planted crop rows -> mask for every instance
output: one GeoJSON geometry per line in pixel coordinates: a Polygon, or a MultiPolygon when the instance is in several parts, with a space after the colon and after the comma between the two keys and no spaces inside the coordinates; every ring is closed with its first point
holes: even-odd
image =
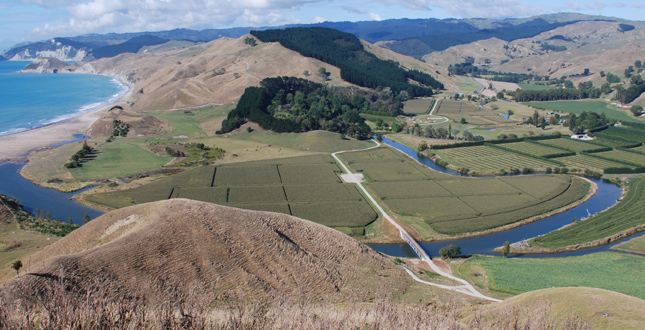
{"type": "Polygon", "coordinates": [[[617,205],[606,211],[595,215],[585,220],[564,228],[547,234],[534,239],[532,243],[540,247],[553,248],[585,243],[614,235],[626,230],[645,224],[645,179],[633,179],[629,185],[629,189],[626,195],[617,205]]]}
{"type": "Polygon", "coordinates": [[[376,219],[376,214],[353,185],[342,183],[337,174],[340,170],[329,156],[308,156],[270,161],[263,161],[226,165],[218,167],[208,166],[188,170],[134,189],[88,196],[89,201],[116,208],[171,198],[186,198],[253,210],[277,212],[290,214],[327,225],[348,228],[350,232],[362,232],[363,227],[376,219]]]}
{"type": "Polygon", "coordinates": [[[539,140],[534,142],[542,145],[551,146],[558,148],[561,148],[578,153],[581,152],[588,152],[602,149],[604,147],[583,141],[573,140],[569,138],[560,138],[562,139],[557,139],[539,140]]]}
{"type": "Polygon", "coordinates": [[[614,151],[601,152],[593,154],[594,155],[600,156],[604,158],[614,159],[618,161],[625,162],[635,165],[645,166],[645,155],[640,154],[626,151],[618,150],[612,150],[614,151]]]}
{"type": "Polygon", "coordinates": [[[425,114],[429,112],[433,103],[434,103],[435,99],[414,99],[405,102],[404,105],[403,112],[409,114],[425,114]]]}
{"type": "Polygon", "coordinates": [[[463,101],[459,101],[443,99],[444,100],[438,100],[439,104],[436,107],[435,114],[450,114],[471,113],[479,110],[480,109],[469,102],[463,101]]]}
{"type": "Polygon", "coordinates": [[[563,150],[539,144],[527,142],[515,142],[513,143],[506,143],[499,146],[505,147],[504,148],[541,157],[547,157],[553,155],[562,154],[563,150]]]}
{"type": "Polygon", "coordinates": [[[624,164],[611,161],[591,156],[594,154],[589,155],[583,154],[579,155],[570,156],[558,158],[561,161],[570,163],[575,166],[586,167],[590,167],[603,170],[610,168],[618,168],[631,167],[624,164]]]}

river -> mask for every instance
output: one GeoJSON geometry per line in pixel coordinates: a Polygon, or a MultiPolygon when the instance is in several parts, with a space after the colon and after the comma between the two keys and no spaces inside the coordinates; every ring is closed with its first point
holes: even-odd
{"type": "MultiPolygon", "coordinates": [[[[603,179],[590,179],[598,185],[598,192],[584,203],[567,211],[506,231],[468,238],[419,243],[430,256],[439,256],[438,250],[450,244],[460,245],[463,255],[482,254],[492,256],[494,248],[502,246],[505,241],[513,243],[548,233],[572,222],[573,218],[584,218],[606,209],[616,204],[622,193],[622,188],[603,179]]],[[[440,172],[452,175],[459,175],[459,173],[436,165],[433,161],[421,155],[415,150],[388,139],[384,137],[383,142],[388,145],[397,149],[427,166],[440,172]]],[[[405,244],[369,244],[369,246],[382,253],[399,257],[415,257],[414,252],[405,244]]],[[[510,255],[517,257],[554,257],[579,255],[608,250],[617,242],[605,246],[555,254],[510,255]]],[[[642,233],[631,237],[641,236],[645,233],[642,233]]]]}

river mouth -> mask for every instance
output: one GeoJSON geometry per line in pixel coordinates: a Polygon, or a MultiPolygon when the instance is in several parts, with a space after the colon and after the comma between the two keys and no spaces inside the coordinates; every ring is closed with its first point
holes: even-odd
{"type": "MultiPolygon", "coordinates": [[[[586,178],[597,184],[598,188],[596,194],[583,203],[566,211],[509,230],[472,237],[449,240],[445,240],[430,242],[418,242],[431,257],[439,255],[439,249],[452,244],[459,245],[463,255],[496,255],[494,249],[501,246],[507,241],[512,243],[525,240],[551,232],[571,223],[574,217],[581,219],[605,210],[616,204],[622,193],[622,188],[606,180],[600,179],[586,178]]],[[[457,172],[439,166],[413,149],[383,137],[383,143],[402,152],[428,167],[439,172],[454,175],[461,175],[457,172]]],[[[418,257],[406,244],[367,244],[378,252],[397,257],[418,257]]],[[[574,256],[609,250],[618,241],[608,245],[568,252],[549,254],[533,254],[509,255],[513,257],[525,257],[534,258],[574,256]]],[[[643,235],[644,233],[630,237],[631,238],[643,235]]]]}
{"type": "Polygon", "coordinates": [[[56,219],[63,222],[67,222],[70,216],[75,224],[82,224],[84,216],[87,214],[92,219],[106,213],[83,205],[78,204],[76,200],[70,200],[71,197],[90,188],[75,192],[69,193],[60,192],[55,190],[42,187],[35,184],[21,176],[19,172],[26,163],[2,163],[0,166],[0,194],[16,198],[20,203],[24,205],[25,210],[33,214],[37,208],[49,213],[52,219],[56,219]]]}

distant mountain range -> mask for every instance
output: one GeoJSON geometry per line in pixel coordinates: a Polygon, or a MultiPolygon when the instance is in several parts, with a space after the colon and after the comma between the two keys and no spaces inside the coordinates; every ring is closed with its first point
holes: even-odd
{"type": "Polygon", "coordinates": [[[254,30],[263,30],[290,27],[327,27],[354,34],[359,38],[406,55],[421,58],[425,55],[454,46],[492,38],[494,37],[509,42],[517,39],[528,38],[553,29],[582,21],[613,21],[622,23],[627,27],[641,23],[606,17],[567,13],[561,13],[518,19],[396,19],[380,21],[346,22],[329,22],[258,28],[247,27],[199,30],[181,29],[156,32],[93,34],[67,38],[59,38],[20,45],[5,52],[2,56],[10,60],[31,60],[41,57],[52,57],[65,61],[87,61],[105,57],[112,57],[122,53],[136,53],[145,46],[158,45],[171,40],[182,40],[200,43],[214,40],[223,37],[238,38],[254,30]]]}

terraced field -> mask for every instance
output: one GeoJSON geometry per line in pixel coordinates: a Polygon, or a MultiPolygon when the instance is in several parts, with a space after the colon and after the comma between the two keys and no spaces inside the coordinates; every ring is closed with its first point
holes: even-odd
{"type": "MultiPolygon", "coordinates": [[[[424,226],[429,226],[436,232],[451,235],[485,230],[505,225],[562,207],[582,198],[588,191],[589,187],[587,182],[581,179],[563,175],[549,175],[518,177],[480,178],[466,178],[440,174],[425,167],[420,167],[417,163],[402,155],[383,148],[340,155],[354,171],[361,171],[368,180],[368,187],[396,214],[420,219],[424,226]]],[[[499,149],[483,146],[471,147],[474,152],[486,153],[487,148],[500,153],[499,149]]],[[[418,222],[411,226],[421,226],[418,222]]],[[[443,149],[443,151],[456,149],[443,149]]]]}
{"type": "Polygon", "coordinates": [[[629,185],[628,191],[626,195],[617,205],[606,211],[595,215],[585,220],[559,230],[552,232],[531,240],[531,244],[538,247],[549,248],[555,248],[585,243],[609,237],[632,228],[645,225],[645,179],[633,179],[629,185]]]}
{"type": "Polygon", "coordinates": [[[358,191],[353,184],[344,184],[336,173],[341,171],[329,156],[318,155],[312,156],[224,165],[218,167],[208,166],[188,170],[179,174],[156,181],[150,184],[129,190],[92,195],[87,197],[87,201],[115,208],[170,198],[185,198],[248,209],[285,213],[341,229],[348,233],[362,233],[363,227],[376,219],[376,214],[358,191]]]}

